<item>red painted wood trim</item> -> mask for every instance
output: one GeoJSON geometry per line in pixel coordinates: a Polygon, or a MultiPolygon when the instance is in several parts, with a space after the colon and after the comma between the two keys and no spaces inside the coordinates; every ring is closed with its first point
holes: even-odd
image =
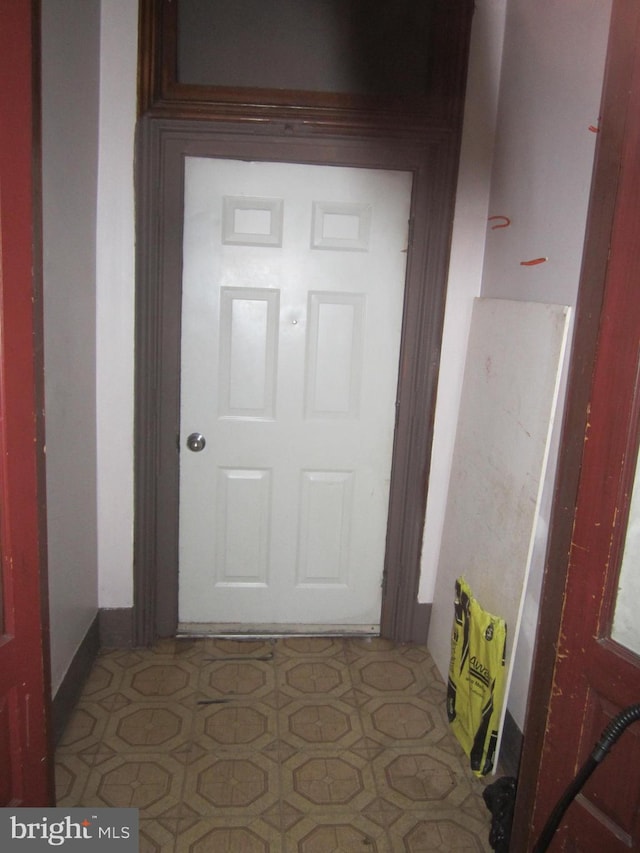
{"type": "MultiPolygon", "coordinates": [[[[638,669],[634,657],[604,638],[608,634],[613,594],[616,586],[628,503],[628,487],[635,464],[639,421],[637,393],[638,339],[640,324],[640,295],[637,286],[640,263],[637,236],[640,225],[640,162],[637,154],[640,144],[640,8],[629,0],[614,0],[598,143],[581,280],[571,374],[531,688],[512,842],[515,850],[528,850],[565,785],[592,747],[599,732],[590,729],[599,723],[590,706],[594,690],[618,708],[638,700],[638,669]]],[[[594,849],[613,849],[610,838],[603,844],[598,839],[602,828],[577,804],[573,813],[584,825],[594,849]]],[[[607,780],[606,765],[594,779],[607,780]]],[[[558,834],[555,850],[567,841],[558,834]]]]}
{"type": "Polygon", "coordinates": [[[42,347],[40,285],[39,71],[39,5],[25,0],[0,0],[0,271],[0,539],[2,551],[5,607],[5,631],[0,641],[0,689],[11,694],[17,712],[10,718],[12,750],[19,758],[20,778],[12,779],[12,800],[20,805],[50,805],[53,801],[52,767],[49,734],[50,695],[44,550],[44,446],[42,432],[42,347]]]}

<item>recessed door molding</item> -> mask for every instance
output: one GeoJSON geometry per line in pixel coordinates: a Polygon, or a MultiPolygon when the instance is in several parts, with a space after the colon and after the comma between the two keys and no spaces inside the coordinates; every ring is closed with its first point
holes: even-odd
{"type": "Polygon", "coordinates": [[[283,126],[256,129],[212,122],[143,118],[139,124],[136,341],[135,496],[135,641],[142,645],[175,633],[177,624],[178,574],[179,392],[183,175],[184,157],[196,156],[401,170],[413,173],[412,224],[408,256],[387,536],[381,629],[384,636],[398,640],[427,639],[429,606],[417,604],[421,548],[427,488],[457,162],[457,138],[451,132],[437,131],[420,141],[346,136],[291,136],[283,126]]]}

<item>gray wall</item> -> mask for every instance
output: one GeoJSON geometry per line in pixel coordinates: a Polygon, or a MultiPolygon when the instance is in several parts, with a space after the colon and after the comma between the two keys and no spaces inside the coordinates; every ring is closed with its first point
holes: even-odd
{"type": "MultiPolygon", "coordinates": [[[[486,297],[546,302],[572,306],[576,304],[594,157],[611,6],[610,0],[593,3],[589,0],[538,0],[508,0],[489,215],[508,216],[512,223],[505,229],[488,226],[481,296],[486,297]],[[523,267],[520,262],[545,257],[545,263],[523,267]]],[[[516,723],[523,729],[552,501],[562,411],[566,385],[567,358],[544,488],[541,498],[541,511],[531,561],[529,581],[522,607],[520,631],[508,707],[516,723]]]]}
{"type": "MultiPolygon", "coordinates": [[[[571,306],[576,305],[595,146],[598,120],[611,5],[610,0],[594,3],[589,0],[477,0],[458,194],[438,395],[427,523],[432,502],[446,497],[450,457],[458,417],[453,392],[461,385],[467,346],[465,320],[472,303],[469,268],[459,261],[461,249],[476,262],[472,239],[482,238],[484,249],[480,297],[553,303],[571,306]],[[468,212],[467,196],[485,174],[486,160],[474,147],[483,127],[474,110],[473,91],[482,80],[482,61],[495,54],[501,8],[505,14],[499,81],[492,76],[491,84],[499,85],[487,208],[476,203],[468,212]],[[486,221],[489,216],[508,216],[509,227],[493,228],[506,220],[486,221]],[[545,257],[545,263],[523,267],[520,262],[545,257]],[[469,137],[475,144],[464,146],[469,137]]],[[[515,662],[507,706],[518,727],[524,727],[559,440],[566,383],[564,377],[529,567],[530,572],[517,623],[507,626],[515,642],[515,662]]],[[[422,600],[434,601],[428,646],[445,680],[449,666],[453,591],[451,587],[428,599],[427,574],[437,578],[436,562],[441,544],[436,524],[424,528],[422,600]]],[[[494,118],[491,99],[480,101],[487,123],[494,118]]]]}
{"type": "Polygon", "coordinates": [[[47,470],[48,558],[51,638],[52,684],[54,695],[97,610],[96,407],[96,224],[98,141],[100,28],[100,0],[46,0],[42,4],[42,102],[45,383],[47,470]]]}

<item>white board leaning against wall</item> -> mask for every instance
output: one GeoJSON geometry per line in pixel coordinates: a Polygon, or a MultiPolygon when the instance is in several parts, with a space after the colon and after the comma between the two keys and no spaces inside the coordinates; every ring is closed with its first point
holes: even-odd
{"type": "Polygon", "coordinates": [[[567,338],[569,307],[522,301],[477,298],[474,304],[429,636],[429,649],[445,681],[449,666],[455,578],[464,576],[480,606],[507,621],[507,668],[503,719],[506,708],[532,551],[567,338]]]}

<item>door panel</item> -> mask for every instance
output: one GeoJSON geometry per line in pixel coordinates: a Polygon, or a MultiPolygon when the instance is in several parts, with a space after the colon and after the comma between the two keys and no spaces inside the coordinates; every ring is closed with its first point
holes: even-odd
{"type": "MultiPolygon", "coordinates": [[[[611,635],[640,437],[640,392],[638,355],[640,351],[640,247],[637,236],[640,231],[640,51],[640,12],[636,4],[615,1],[613,13],[603,114],[604,141],[596,163],[596,183],[614,165],[617,190],[613,212],[607,222],[598,210],[601,194],[593,190],[591,218],[598,211],[603,234],[591,229],[588,239],[602,243],[607,262],[600,318],[587,411],[587,417],[557,649],[552,693],[544,726],[543,750],[541,754],[529,842],[536,838],[558,798],[592,751],[606,725],[621,710],[640,701],[640,656],[612,639],[611,635]]],[[[568,810],[549,849],[556,851],[627,850],[640,846],[640,731],[636,724],[627,729],[568,810]]],[[[584,326],[592,322],[583,307],[575,334],[582,339],[584,326]]],[[[575,370],[570,394],[580,398],[582,377],[575,370]]],[[[520,793],[516,829],[523,830],[525,801],[520,793]]],[[[530,763],[522,768],[526,786],[533,772],[530,763]]],[[[586,265],[583,282],[595,273],[586,265]]],[[[537,702],[534,684],[530,708],[537,702]]],[[[564,453],[570,451],[568,438],[564,453]]]]}
{"type": "Polygon", "coordinates": [[[276,163],[249,163],[190,157],[186,159],[181,363],[180,566],[179,620],[182,626],[207,623],[343,625],[375,632],[379,624],[412,177],[409,173],[276,163]],[[184,438],[193,432],[204,433],[207,444],[199,454],[187,451],[184,438]]]}
{"type": "Polygon", "coordinates": [[[276,375],[279,311],[279,294],[276,290],[267,292],[248,288],[221,288],[220,346],[220,393],[219,416],[273,419],[275,411],[276,375]]]}

